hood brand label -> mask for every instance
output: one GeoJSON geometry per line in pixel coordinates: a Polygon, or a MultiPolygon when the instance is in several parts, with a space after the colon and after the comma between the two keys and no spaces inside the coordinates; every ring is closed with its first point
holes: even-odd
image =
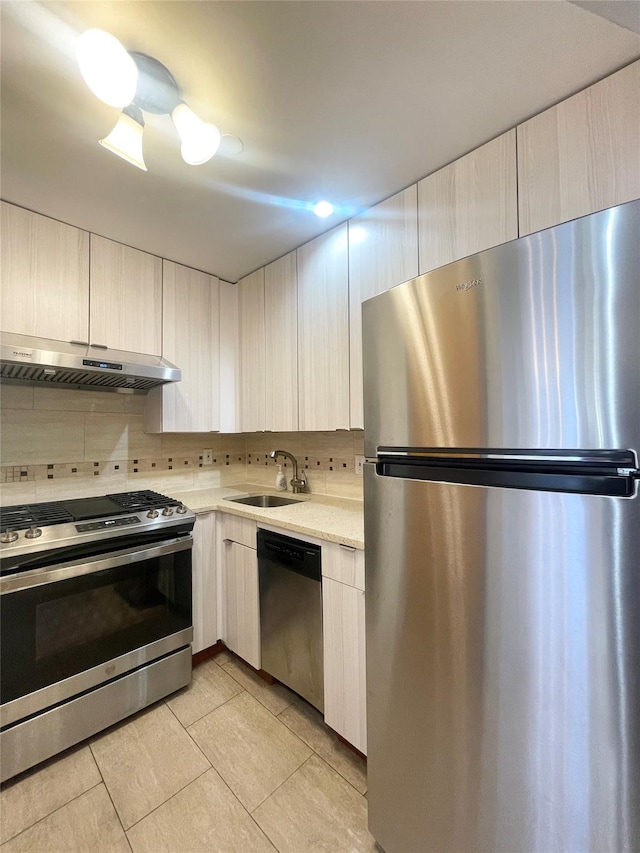
{"type": "Polygon", "coordinates": [[[23,351],[13,350],[12,353],[13,356],[24,357],[28,357],[32,358],[33,356],[33,351],[23,351]]]}
{"type": "Polygon", "coordinates": [[[473,279],[469,281],[459,283],[455,286],[457,291],[467,291],[472,289],[476,287],[484,281],[480,278],[476,279],[473,279]]]}

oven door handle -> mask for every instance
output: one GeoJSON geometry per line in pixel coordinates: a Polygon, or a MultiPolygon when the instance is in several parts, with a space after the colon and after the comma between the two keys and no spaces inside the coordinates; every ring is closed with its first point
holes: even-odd
{"type": "Polygon", "coordinates": [[[147,548],[134,547],[112,552],[94,559],[86,558],[5,576],[0,581],[0,595],[17,592],[41,585],[74,578],[139,562],[190,549],[194,546],[191,535],[165,541],[160,544],[147,548]]]}

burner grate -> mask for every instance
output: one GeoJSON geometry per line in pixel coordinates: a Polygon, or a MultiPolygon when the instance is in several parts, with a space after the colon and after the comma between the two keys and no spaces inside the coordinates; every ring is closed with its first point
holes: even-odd
{"type": "Polygon", "coordinates": [[[21,505],[0,508],[0,532],[10,529],[17,530],[25,529],[31,526],[43,526],[61,524],[73,521],[73,517],[61,502],[48,502],[50,503],[21,505]]]}
{"type": "Polygon", "coordinates": [[[174,506],[178,505],[178,501],[150,490],[139,491],[115,494],[111,494],[106,496],[124,509],[128,510],[135,511],[151,508],[162,508],[168,506],[174,506]]]}

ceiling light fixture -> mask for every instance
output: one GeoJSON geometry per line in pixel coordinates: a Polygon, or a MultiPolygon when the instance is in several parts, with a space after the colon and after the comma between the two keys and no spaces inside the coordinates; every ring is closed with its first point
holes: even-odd
{"type": "Polygon", "coordinates": [[[99,140],[101,145],[142,170],[147,171],[143,156],[142,141],[144,122],[141,110],[131,103],[122,112],[117,124],[106,138],[99,140]]]}
{"type": "Polygon", "coordinates": [[[99,99],[112,106],[125,107],[116,125],[108,136],[99,143],[106,148],[146,172],[142,149],[144,123],[142,111],[170,115],[181,140],[181,154],[184,161],[191,165],[199,165],[208,161],[219,149],[222,137],[218,128],[213,124],[202,121],[184,101],[176,80],[168,69],[153,57],[137,52],[128,52],[114,36],[101,30],[92,29],[85,32],[78,40],[77,57],[81,72],[89,88],[99,99]]]}
{"type": "Polygon", "coordinates": [[[329,201],[323,200],[317,203],[313,208],[314,214],[322,218],[326,218],[334,212],[334,207],[329,201]]]}

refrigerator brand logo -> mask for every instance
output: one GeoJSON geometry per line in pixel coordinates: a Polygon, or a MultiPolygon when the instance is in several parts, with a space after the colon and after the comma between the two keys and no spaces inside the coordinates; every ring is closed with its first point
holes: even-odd
{"type": "Polygon", "coordinates": [[[456,284],[456,290],[461,291],[466,291],[470,290],[478,285],[482,283],[483,279],[475,279],[468,281],[456,284]]]}

